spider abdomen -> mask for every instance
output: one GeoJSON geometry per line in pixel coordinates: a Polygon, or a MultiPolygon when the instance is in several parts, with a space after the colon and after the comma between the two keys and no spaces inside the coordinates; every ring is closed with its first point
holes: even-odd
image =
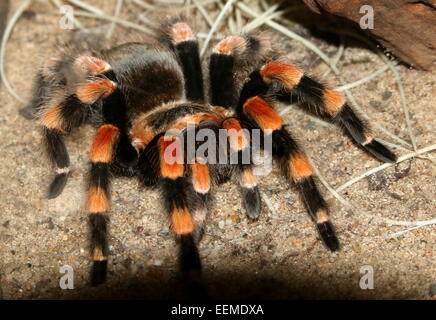
{"type": "Polygon", "coordinates": [[[163,104],[183,99],[185,95],[183,73],[173,53],[165,50],[153,49],[149,49],[145,44],[129,43],[115,48],[107,52],[108,59],[115,73],[125,95],[129,114],[134,116],[140,113],[143,113],[163,104]]]}

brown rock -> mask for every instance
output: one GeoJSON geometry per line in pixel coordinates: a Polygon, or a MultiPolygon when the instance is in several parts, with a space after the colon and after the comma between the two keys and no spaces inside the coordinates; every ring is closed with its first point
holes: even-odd
{"type": "Polygon", "coordinates": [[[417,68],[427,70],[436,70],[436,0],[419,1],[401,0],[394,1],[388,0],[303,0],[309,8],[318,13],[325,11],[330,13],[353,21],[358,23],[364,14],[359,12],[362,5],[369,5],[373,7],[374,11],[374,29],[367,29],[377,41],[392,52],[400,59],[417,68]]]}

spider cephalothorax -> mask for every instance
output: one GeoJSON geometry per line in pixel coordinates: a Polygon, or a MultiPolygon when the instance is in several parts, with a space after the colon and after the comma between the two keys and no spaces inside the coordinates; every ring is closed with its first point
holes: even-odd
{"type": "Polygon", "coordinates": [[[162,25],[163,32],[154,46],[137,43],[129,43],[91,55],[65,56],[38,73],[34,102],[47,150],[56,168],[56,174],[49,190],[49,198],[57,197],[63,190],[69,174],[69,157],[62,137],[85,122],[96,124],[97,129],[90,153],[90,175],[87,193],[87,206],[91,228],[92,284],[104,282],[107,266],[108,250],[106,229],[110,204],[110,173],[114,170],[131,176],[136,175],[145,185],[159,187],[170,226],[180,246],[181,271],[191,280],[197,279],[201,266],[196,244],[201,238],[210,204],[213,185],[228,180],[232,174],[239,176],[243,205],[249,218],[259,218],[261,204],[253,160],[234,163],[211,163],[205,155],[189,157],[184,153],[174,162],[167,161],[166,155],[174,145],[184,150],[188,147],[184,139],[192,130],[208,129],[214,132],[226,130],[225,141],[217,141],[215,151],[224,151],[227,156],[242,153],[253,148],[251,130],[255,129],[272,138],[271,153],[281,163],[284,176],[290,184],[294,184],[303,199],[310,217],[314,222],[325,245],[332,251],[340,247],[329,217],[328,208],[314,181],[314,171],[307,156],[295,141],[280,116],[274,109],[275,101],[289,102],[297,99],[307,111],[339,125],[357,144],[380,160],[390,162],[395,161],[395,155],[375,140],[367,127],[346,102],[342,95],[314,80],[293,64],[276,60],[280,53],[275,51],[267,40],[253,35],[231,36],[220,41],[214,48],[208,60],[208,73],[204,80],[196,39],[188,24],[183,19],[174,19],[162,25]],[[206,96],[204,87],[209,89],[206,96]]]}

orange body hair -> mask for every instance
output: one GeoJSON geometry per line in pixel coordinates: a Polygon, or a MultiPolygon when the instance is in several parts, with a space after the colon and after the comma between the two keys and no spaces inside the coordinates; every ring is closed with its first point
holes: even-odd
{"type": "Polygon", "coordinates": [[[316,213],[316,214],[317,223],[324,223],[328,221],[329,221],[329,215],[327,209],[323,208],[320,208],[316,213]]]}
{"type": "Polygon", "coordinates": [[[281,128],[283,123],[282,119],[278,113],[266,102],[261,98],[256,96],[249,99],[244,103],[243,108],[244,112],[252,117],[262,130],[276,130],[281,128]]]}
{"type": "Polygon", "coordinates": [[[107,62],[101,59],[91,56],[81,56],[76,59],[74,63],[74,68],[75,66],[76,70],[84,72],[88,72],[92,75],[96,75],[97,74],[102,73],[110,69],[111,67],[107,62]]]}
{"type": "Polygon", "coordinates": [[[188,126],[188,124],[195,125],[197,125],[203,122],[212,122],[219,123],[220,119],[217,115],[208,113],[200,112],[190,115],[181,117],[174,122],[170,130],[172,129],[181,130],[188,126]]]}
{"type": "Polygon", "coordinates": [[[238,151],[243,149],[248,146],[248,140],[244,132],[240,123],[237,119],[233,118],[228,118],[230,119],[227,119],[223,122],[222,127],[227,130],[227,133],[231,149],[235,151],[238,151]]]}
{"type": "Polygon", "coordinates": [[[172,212],[171,215],[171,227],[174,233],[179,235],[188,234],[192,232],[194,228],[194,225],[193,220],[187,208],[179,208],[175,207],[172,212]]]}
{"type": "Polygon", "coordinates": [[[373,135],[367,132],[364,133],[365,139],[365,140],[362,144],[362,145],[366,145],[370,143],[374,140],[374,137],[372,136],[373,135]]]}
{"type": "Polygon", "coordinates": [[[214,47],[213,52],[225,55],[230,55],[236,51],[241,51],[245,50],[246,46],[246,41],[243,37],[237,36],[230,36],[222,40],[214,47]]]}
{"type": "Polygon", "coordinates": [[[50,129],[64,130],[63,129],[63,119],[61,113],[61,106],[60,104],[56,104],[51,106],[46,110],[41,119],[42,124],[46,127],[50,129]]]}
{"type": "Polygon", "coordinates": [[[88,104],[92,104],[101,97],[105,97],[111,94],[117,87],[116,83],[110,80],[104,79],[98,79],[98,80],[86,82],[78,87],[76,92],[77,96],[81,102],[88,104]]]}
{"type": "Polygon", "coordinates": [[[90,157],[91,161],[95,162],[99,162],[108,163],[112,161],[113,157],[114,146],[116,142],[119,135],[119,129],[113,125],[107,124],[101,126],[98,130],[95,137],[91,150],[90,157]]]}
{"type": "Polygon", "coordinates": [[[93,250],[92,255],[92,259],[95,261],[103,261],[107,260],[107,257],[105,256],[104,255],[101,248],[99,247],[95,247],[93,250]]]}
{"type": "Polygon", "coordinates": [[[341,94],[330,89],[324,89],[323,92],[323,100],[325,104],[325,108],[328,114],[333,115],[335,115],[342,108],[345,103],[345,99],[342,94],[341,94]]]}
{"type": "Polygon", "coordinates": [[[199,193],[205,194],[205,193],[209,192],[211,183],[210,184],[210,180],[209,169],[207,165],[204,161],[200,162],[196,160],[196,162],[191,165],[192,175],[193,186],[195,190],[199,193]]]}
{"type": "Polygon", "coordinates": [[[161,176],[172,179],[176,179],[184,175],[183,152],[182,147],[178,138],[174,136],[162,136],[158,141],[160,149],[160,164],[161,176]],[[171,150],[168,149],[171,147],[171,150]]]}
{"type": "Polygon", "coordinates": [[[300,152],[301,153],[294,154],[290,156],[289,163],[289,172],[290,176],[294,181],[298,181],[313,174],[313,170],[311,165],[308,159],[304,154],[300,152]]]}
{"type": "Polygon", "coordinates": [[[273,80],[278,81],[286,86],[289,90],[299,83],[304,73],[295,66],[290,64],[282,63],[271,62],[264,65],[260,70],[260,74],[265,82],[269,83],[273,80]]]}
{"type": "Polygon", "coordinates": [[[256,177],[253,171],[253,168],[250,167],[243,170],[241,174],[241,186],[247,188],[252,188],[256,186],[257,185],[256,178],[256,177]]]}
{"type": "Polygon", "coordinates": [[[193,40],[194,40],[194,35],[191,29],[187,23],[183,22],[178,22],[171,26],[170,33],[170,35],[172,39],[175,43],[179,43],[184,41],[193,40]]]}
{"type": "Polygon", "coordinates": [[[92,186],[88,191],[88,196],[87,203],[88,211],[91,213],[101,213],[106,212],[108,211],[110,207],[108,198],[106,192],[102,189],[98,187],[92,186]]]}

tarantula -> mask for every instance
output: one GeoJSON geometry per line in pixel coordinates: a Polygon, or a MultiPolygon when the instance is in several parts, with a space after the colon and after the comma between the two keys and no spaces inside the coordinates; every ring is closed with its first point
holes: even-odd
{"type": "Polygon", "coordinates": [[[208,61],[207,76],[204,81],[197,40],[186,19],[174,18],[162,24],[162,32],[153,45],[136,42],[127,43],[108,50],[74,55],[64,55],[38,72],[33,103],[38,120],[42,127],[47,152],[56,169],[56,174],[49,188],[48,198],[57,197],[62,191],[68,179],[70,163],[63,136],[85,123],[93,123],[97,128],[89,156],[91,162],[87,198],[91,236],[91,256],[93,260],[91,283],[96,286],[106,279],[108,253],[107,226],[110,207],[110,182],[113,172],[136,177],[145,185],[159,189],[171,229],[179,245],[181,271],[189,281],[199,281],[201,265],[197,244],[203,234],[205,222],[211,203],[212,185],[223,183],[235,175],[239,177],[242,201],[247,216],[252,219],[258,218],[261,210],[261,199],[257,185],[253,157],[244,163],[212,163],[203,157],[182,152],[175,156],[177,161],[167,161],[166,155],[174,155],[176,149],[186,150],[187,146],[182,138],[201,129],[224,130],[228,134],[215,145],[219,152],[225,151],[226,156],[237,154],[239,159],[243,152],[254,148],[250,131],[255,129],[272,138],[272,155],[280,162],[284,176],[290,184],[295,185],[325,245],[332,251],[339,249],[339,243],[329,216],[328,208],[315,183],[314,171],[307,156],[294,139],[274,107],[277,101],[288,103],[297,99],[305,110],[340,126],[358,145],[381,161],[393,162],[397,159],[392,152],[375,140],[368,127],[356,114],[341,95],[305,74],[301,69],[283,59],[267,38],[252,34],[229,36],[215,45],[208,61]]]}

